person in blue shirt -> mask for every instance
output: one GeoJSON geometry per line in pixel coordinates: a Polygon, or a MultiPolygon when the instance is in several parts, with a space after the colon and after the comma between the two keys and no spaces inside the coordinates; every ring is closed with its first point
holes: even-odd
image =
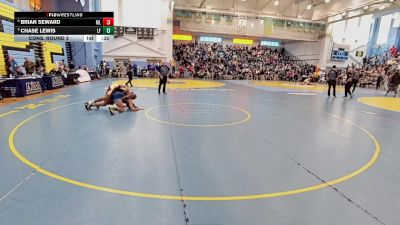
{"type": "Polygon", "coordinates": [[[155,68],[159,73],[160,71],[160,69],[161,67],[159,63],[157,63],[157,66],[156,64],[155,68]]]}
{"type": "Polygon", "coordinates": [[[17,74],[17,69],[18,65],[15,60],[13,56],[8,56],[6,63],[7,76],[8,74],[10,77],[14,76],[14,78],[17,74]]]}
{"type": "Polygon", "coordinates": [[[152,64],[148,64],[147,69],[148,67],[148,71],[152,71],[153,69],[153,65],[152,64]]]}

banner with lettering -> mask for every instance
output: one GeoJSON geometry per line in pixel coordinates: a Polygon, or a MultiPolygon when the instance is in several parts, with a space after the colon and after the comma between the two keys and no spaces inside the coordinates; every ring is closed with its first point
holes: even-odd
{"type": "Polygon", "coordinates": [[[270,18],[265,18],[264,21],[264,35],[267,36],[271,36],[273,33],[273,20],[270,18]]]}

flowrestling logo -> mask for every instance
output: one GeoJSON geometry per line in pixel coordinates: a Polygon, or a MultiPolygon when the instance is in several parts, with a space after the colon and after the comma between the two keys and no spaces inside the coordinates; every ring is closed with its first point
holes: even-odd
{"type": "Polygon", "coordinates": [[[26,83],[26,94],[29,95],[31,94],[38,93],[42,92],[42,88],[39,81],[31,81],[26,83]]]}
{"type": "Polygon", "coordinates": [[[60,76],[54,76],[56,77],[52,77],[52,86],[53,88],[58,87],[60,87],[64,85],[63,82],[62,77],[60,76]]]}

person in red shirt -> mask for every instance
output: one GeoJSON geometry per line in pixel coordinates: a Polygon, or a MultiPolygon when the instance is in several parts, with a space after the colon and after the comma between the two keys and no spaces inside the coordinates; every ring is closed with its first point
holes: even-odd
{"type": "Polygon", "coordinates": [[[181,65],[179,68],[179,72],[181,79],[183,77],[184,73],[184,69],[181,65]]]}
{"type": "Polygon", "coordinates": [[[397,55],[398,50],[397,49],[395,46],[392,46],[392,48],[390,48],[390,53],[392,57],[396,57],[397,55]]]}

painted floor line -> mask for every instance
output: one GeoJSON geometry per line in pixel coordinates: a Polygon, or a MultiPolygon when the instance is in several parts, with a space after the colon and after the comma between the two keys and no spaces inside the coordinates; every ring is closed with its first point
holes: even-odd
{"type": "Polygon", "coordinates": [[[308,96],[314,96],[317,94],[315,93],[310,93],[302,92],[299,92],[295,93],[285,93],[289,95],[293,95],[308,96]]]}
{"type": "Polygon", "coordinates": [[[362,110],[356,110],[359,112],[371,115],[378,115],[375,113],[362,110]]]}
{"type": "MultiPolygon", "coordinates": [[[[112,193],[129,196],[147,198],[168,200],[203,201],[231,201],[248,200],[261,199],[285,196],[297,194],[314,191],[341,183],[350,179],[362,173],[375,164],[379,157],[381,150],[378,140],[368,131],[364,128],[350,120],[341,117],[334,114],[330,114],[331,116],[353,125],[358,128],[370,138],[374,144],[375,148],[372,156],[366,164],[352,172],[332,180],[310,186],[297,189],[286,190],[278,192],[229,196],[193,196],[171,195],[137,192],[111,188],[104,186],[100,186],[65,177],[47,170],[27,159],[15,146],[15,135],[19,129],[31,120],[41,115],[54,110],[67,107],[73,105],[80,104],[83,102],[77,102],[44,111],[34,115],[20,122],[11,132],[8,139],[9,148],[12,154],[23,163],[32,168],[36,171],[54,179],[77,186],[94,190],[112,193]]],[[[251,114],[243,110],[244,112],[248,113],[248,118],[237,123],[245,122],[251,118],[251,114]]],[[[190,103],[182,103],[186,105],[190,103]]],[[[309,110],[309,108],[301,106],[309,110]]],[[[146,111],[147,112],[153,108],[151,108],[146,111]]],[[[184,126],[192,126],[186,124],[184,126]]],[[[173,123],[166,123],[171,125],[173,123]]]]}

